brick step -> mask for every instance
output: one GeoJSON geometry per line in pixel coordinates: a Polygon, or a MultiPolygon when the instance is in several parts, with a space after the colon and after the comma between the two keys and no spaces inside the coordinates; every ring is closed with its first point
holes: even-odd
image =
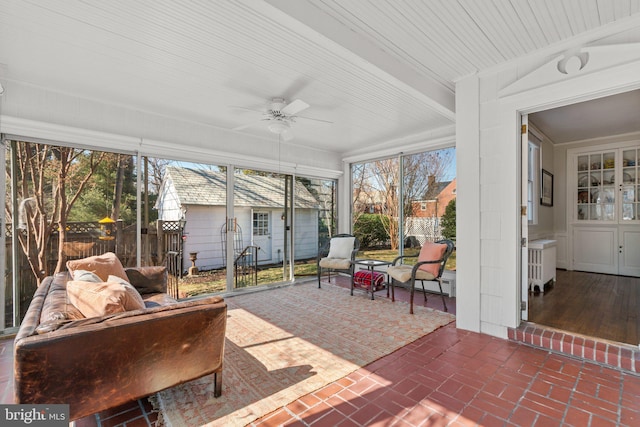
{"type": "Polygon", "coordinates": [[[527,322],[523,322],[518,328],[509,328],[508,333],[509,340],[522,343],[547,350],[597,363],[612,368],[636,374],[640,374],[640,348],[630,345],[581,335],[527,322]]]}

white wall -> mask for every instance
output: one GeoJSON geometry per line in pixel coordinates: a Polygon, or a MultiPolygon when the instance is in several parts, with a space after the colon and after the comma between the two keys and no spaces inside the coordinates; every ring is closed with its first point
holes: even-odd
{"type": "Polygon", "coordinates": [[[200,270],[205,270],[222,267],[225,263],[223,256],[221,234],[220,229],[225,222],[226,215],[226,211],[225,207],[218,207],[189,205],[186,214],[186,222],[184,232],[186,239],[184,243],[184,265],[190,267],[189,252],[198,252],[197,256],[196,265],[200,270]]]}
{"type": "MultiPolygon", "coordinates": [[[[225,262],[223,258],[221,228],[225,221],[226,209],[221,206],[203,206],[191,205],[187,208],[185,231],[186,239],[184,249],[184,265],[191,266],[189,259],[189,252],[198,252],[196,266],[201,270],[215,269],[224,266],[225,262]]],[[[312,258],[317,255],[318,247],[318,214],[316,210],[306,209],[299,209],[296,213],[296,220],[295,253],[296,259],[312,258]]],[[[281,210],[271,210],[271,218],[273,219],[271,261],[275,263],[282,261],[283,237],[283,222],[280,218],[281,210]]],[[[236,208],[235,214],[242,233],[243,248],[251,244],[252,222],[252,210],[248,208],[236,208]]]]}
{"type": "MultiPolygon", "coordinates": [[[[640,87],[640,50],[635,43],[607,46],[600,41],[598,48],[586,47],[582,49],[589,53],[589,61],[582,69],[570,74],[561,74],[556,64],[563,56],[564,52],[553,52],[545,57],[530,57],[511,67],[467,77],[456,84],[458,179],[458,227],[457,292],[458,299],[457,324],[460,328],[474,330],[505,338],[509,327],[517,327],[520,322],[520,268],[519,215],[520,211],[519,180],[519,113],[528,113],[634,89],[640,87]]],[[[560,161],[555,156],[552,162],[559,183],[566,180],[557,167],[560,161]]],[[[566,194],[557,190],[554,200],[566,199],[566,194]]],[[[553,212],[554,222],[561,213],[553,212]]]]}
{"type": "Polygon", "coordinates": [[[176,221],[181,219],[183,214],[180,205],[179,198],[172,183],[170,176],[164,180],[162,185],[163,187],[159,192],[159,196],[156,205],[158,208],[158,218],[165,221],[176,221]]]}

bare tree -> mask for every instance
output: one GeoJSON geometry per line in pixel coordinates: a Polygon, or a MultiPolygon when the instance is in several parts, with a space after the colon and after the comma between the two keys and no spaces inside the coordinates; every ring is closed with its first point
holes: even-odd
{"type": "Polygon", "coordinates": [[[398,194],[400,178],[399,173],[399,162],[397,158],[390,158],[372,162],[372,170],[373,188],[379,191],[381,201],[380,208],[380,212],[382,216],[386,217],[386,221],[381,221],[389,237],[392,251],[398,249],[398,238],[399,198],[398,194]]]}
{"type": "Polygon", "coordinates": [[[405,156],[403,160],[404,170],[404,179],[403,194],[404,212],[405,216],[413,216],[413,201],[420,200],[428,200],[435,199],[438,195],[441,189],[439,185],[449,167],[453,161],[454,153],[452,149],[444,150],[431,151],[405,156]]]}
{"type": "Polygon", "coordinates": [[[124,178],[126,166],[126,160],[128,156],[118,154],[116,162],[117,164],[117,168],[114,191],[114,198],[113,202],[111,218],[114,220],[118,220],[120,217],[120,208],[122,199],[122,195],[124,183],[124,178]]]}
{"type": "Polygon", "coordinates": [[[353,218],[352,219],[353,223],[357,222],[361,215],[368,212],[372,206],[376,205],[376,200],[374,200],[374,194],[370,174],[371,168],[368,163],[358,163],[352,165],[353,198],[352,211],[353,218]]]}
{"type": "MultiPolygon", "coordinates": [[[[64,244],[66,240],[67,219],[73,206],[89,183],[92,175],[105,154],[65,147],[20,142],[14,144],[14,152],[17,168],[14,172],[18,175],[15,180],[18,184],[17,192],[20,199],[19,222],[23,228],[18,237],[31,269],[38,282],[48,275],[62,270],[65,263],[64,244]],[[58,261],[54,271],[48,271],[48,247],[52,235],[56,228],[59,234],[58,251],[58,261]],[[80,158],[84,158],[87,162],[79,162],[80,158]]],[[[11,212],[7,203],[7,218],[13,220],[11,212]]]]}
{"type": "MultiPolygon", "coordinates": [[[[368,201],[376,206],[376,212],[380,214],[382,222],[389,237],[392,249],[397,249],[400,242],[398,238],[400,207],[400,163],[398,158],[390,158],[366,163],[353,165],[352,171],[354,186],[354,223],[363,212],[361,208],[363,201],[368,201]]],[[[403,173],[404,177],[402,189],[403,193],[402,200],[405,217],[412,215],[413,200],[423,200],[435,197],[438,190],[437,183],[441,181],[454,156],[453,149],[419,153],[403,157],[403,173]]]]}
{"type": "Polygon", "coordinates": [[[170,163],[170,161],[166,159],[148,157],[149,175],[147,180],[150,185],[149,191],[154,194],[158,193],[163,181],[165,173],[166,168],[170,163]]]}

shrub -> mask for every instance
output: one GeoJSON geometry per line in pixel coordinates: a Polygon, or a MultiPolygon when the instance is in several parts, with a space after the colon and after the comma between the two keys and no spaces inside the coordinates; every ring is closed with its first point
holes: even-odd
{"type": "Polygon", "coordinates": [[[385,216],[377,214],[362,214],[354,224],[354,234],[360,241],[361,247],[366,248],[382,245],[388,242],[389,238],[384,222],[388,223],[389,219],[385,216]]]}
{"type": "Polygon", "coordinates": [[[441,219],[442,234],[444,238],[454,240],[456,239],[456,199],[452,199],[447,206],[443,215],[441,219]]]}

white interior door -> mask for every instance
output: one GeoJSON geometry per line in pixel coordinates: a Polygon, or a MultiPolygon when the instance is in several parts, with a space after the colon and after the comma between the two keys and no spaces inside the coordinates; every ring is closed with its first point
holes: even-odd
{"type": "Polygon", "coordinates": [[[574,227],[573,236],[573,252],[574,262],[573,267],[575,270],[608,274],[618,274],[618,255],[619,251],[618,240],[618,226],[591,226],[574,227]]]}
{"type": "Polygon", "coordinates": [[[640,228],[637,226],[622,226],[619,231],[619,244],[618,248],[619,252],[618,260],[619,264],[619,274],[629,276],[640,277],[640,228]]]}
{"type": "Polygon", "coordinates": [[[528,221],[527,209],[528,193],[528,146],[529,142],[528,131],[528,115],[521,115],[521,122],[521,193],[520,200],[521,206],[520,213],[521,233],[520,231],[521,243],[521,261],[520,265],[521,287],[520,295],[521,307],[521,319],[524,321],[528,320],[528,221]]]}

